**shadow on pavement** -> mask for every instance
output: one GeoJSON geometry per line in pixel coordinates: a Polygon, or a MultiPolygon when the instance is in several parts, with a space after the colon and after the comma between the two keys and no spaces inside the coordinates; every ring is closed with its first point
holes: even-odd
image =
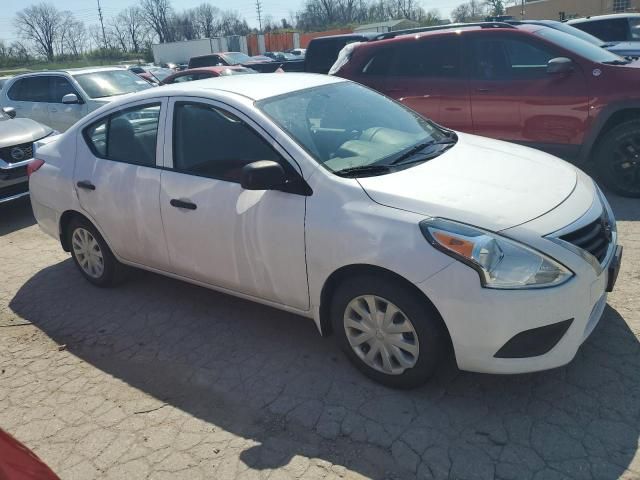
{"type": "Polygon", "coordinates": [[[2,236],[30,226],[36,223],[32,210],[29,197],[24,197],[17,200],[0,204],[0,236],[2,236]]]}
{"type": "Polygon", "coordinates": [[[536,478],[592,478],[614,480],[627,471],[637,451],[640,431],[640,347],[635,336],[617,311],[608,306],[602,321],[570,366],[537,374],[510,376],[477,375],[458,371],[451,360],[445,363],[431,383],[414,391],[392,391],[363,378],[352,368],[330,340],[319,337],[313,321],[152,274],[137,271],[123,286],[112,290],[96,289],[81,278],[70,259],[40,271],[23,286],[10,303],[10,308],[83,360],[138,389],[229,432],[260,443],[240,453],[242,462],[255,469],[277,468],[288,463],[296,455],[321,458],[372,478],[536,478]]]}

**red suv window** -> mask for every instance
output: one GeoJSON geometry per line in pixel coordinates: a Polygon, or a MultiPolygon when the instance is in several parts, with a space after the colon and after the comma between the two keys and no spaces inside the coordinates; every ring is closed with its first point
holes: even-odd
{"type": "Polygon", "coordinates": [[[416,40],[395,43],[376,50],[363,67],[362,73],[372,75],[412,76],[431,77],[458,77],[462,75],[461,58],[461,46],[460,39],[456,37],[449,37],[431,38],[427,37],[416,40]]]}

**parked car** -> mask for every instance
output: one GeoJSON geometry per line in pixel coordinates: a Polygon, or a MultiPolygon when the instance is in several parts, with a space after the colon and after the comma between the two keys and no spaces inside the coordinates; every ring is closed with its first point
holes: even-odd
{"type": "Polygon", "coordinates": [[[599,321],[618,272],[622,250],[617,244],[616,222],[607,201],[592,179],[574,166],[533,149],[445,129],[369,88],[332,76],[263,74],[211,79],[154,89],[124,98],[83,119],[56,140],[39,142],[29,182],[36,221],[70,253],[81,274],[94,285],[107,286],[116,283],[125,263],[313,318],[323,334],[333,333],[351,360],[371,378],[391,386],[410,387],[424,382],[437,367],[440,355],[451,342],[460,369],[484,372],[519,373],[556,367],[568,363],[599,321]]]}
{"type": "Polygon", "coordinates": [[[615,42],[640,41],[640,14],[625,13],[614,14],[595,16],[569,20],[567,24],[591,34],[606,42],[615,42]]]}
{"type": "Polygon", "coordinates": [[[159,82],[161,82],[176,72],[171,69],[160,67],[153,66],[151,67],[145,67],[145,70],[155,77],[159,82]]]}
{"type": "Polygon", "coordinates": [[[305,58],[306,54],[306,49],[304,48],[292,48],[294,49],[289,49],[285,51],[285,53],[289,53],[299,57],[300,58],[305,58]]]}
{"type": "Polygon", "coordinates": [[[516,25],[521,24],[525,24],[540,25],[556,29],[575,36],[595,45],[608,50],[618,55],[625,57],[636,57],[640,56],[640,41],[610,42],[606,42],[585,31],[563,22],[552,20],[524,20],[522,21],[509,21],[508,23],[516,25]]]}
{"type": "Polygon", "coordinates": [[[275,59],[265,55],[255,55],[250,57],[252,61],[257,62],[264,62],[269,63],[275,61],[273,60],[275,59]]]}
{"type": "Polygon", "coordinates": [[[252,69],[246,67],[232,66],[226,66],[224,67],[205,67],[185,70],[174,74],[164,79],[162,85],[185,82],[209,78],[225,76],[249,74],[257,74],[258,72],[252,69]]]}
{"type": "Polygon", "coordinates": [[[339,53],[345,45],[357,42],[365,42],[375,38],[381,34],[375,32],[358,33],[339,35],[319,37],[312,39],[307,48],[305,59],[304,72],[313,73],[327,74],[337,58],[339,53]]]}
{"type": "Polygon", "coordinates": [[[15,118],[15,110],[10,107],[5,107],[0,110],[0,203],[11,201],[28,195],[28,187],[27,168],[33,157],[33,142],[57,133],[50,128],[33,120],[26,118],[15,118]]]}
{"type": "Polygon", "coordinates": [[[160,81],[151,73],[146,70],[143,67],[136,65],[128,67],[128,70],[142,78],[148,82],[153,85],[159,85],[160,81]]]}
{"type": "Polygon", "coordinates": [[[275,61],[281,61],[279,62],[288,61],[301,61],[302,59],[298,56],[291,53],[281,52],[265,52],[263,56],[270,58],[275,61]]]}
{"type": "Polygon", "coordinates": [[[394,98],[438,123],[457,130],[524,144],[570,159],[579,165],[594,164],[603,183],[617,194],[640,197],[640,162],[635,146],[640,130],[640,92],[637,87],[640,76],[638,65],[569,34],[547,27],[527,24],[514,26],[506,23],[481,23],[474,25],[439,27],[408,35],[392,33],[381,35],[381,39],[346,47],[334,68],[338,75],[365,84],[394,98]]]}
{"type": "Polygon", "coordinates": [[[0,105],[14,108],[18,117],[30,118],[59,131],[64,131],[81,118],[120,95],[150,88],[150,84],[126,69],[115,67],[99,67],[37,72],[19,75],[9,79],[0,93],[0,105]]]}
{"type": "Polygon", "coordinates": [[[59,480],[58,476],[36,455],[12,436],[0,429],[0,479],[5,480],[59,480]]]}
{"type": "Polygon", "coordinates": [[[204,55],[190,58],[188,69],[203,67],[216,66],[243,66],[251,68],[262,73],[270,73],[275,71],[280,66],[271,59],[259,61],[241,52],[224,52],[220,53],[204,55]]]}

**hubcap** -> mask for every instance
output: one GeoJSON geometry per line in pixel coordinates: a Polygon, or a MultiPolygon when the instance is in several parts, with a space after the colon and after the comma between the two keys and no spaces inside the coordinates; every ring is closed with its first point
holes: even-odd
{"type": "Polygon", "coordinates": [[[72,248],[79,265],[85,273],[93,278],[97,278],[101,277],[104,271],[104,263],[103,256],[99,244],[90,232],[83,228],[78,228],[74,230],[72,237],[72,248]]]}
{"type": "Polygon", "coordinates": [[[418,359],[419,351],[418,336],[409,318],[395,305],[384,298],[373,295],[364,295],[355,298],[348,303],[344,315],[344,328],[351,347],[361,360],[370,367],[385,374],[398,375],[415,365],[418,359]]]}
{"type": "Polygon", "coordinates": [[[633,192],[640,192],[640,138],[636,135],[629,135],[621,140],[616,149],[613,153],[613,157],[609,168],[615,179],[616,183],[626,190],[633,192]]]}

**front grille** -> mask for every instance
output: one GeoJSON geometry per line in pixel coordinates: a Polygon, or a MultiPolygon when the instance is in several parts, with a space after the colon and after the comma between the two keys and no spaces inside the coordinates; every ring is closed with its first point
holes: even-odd
{"type": "Polygon", "coordinates": [[[604,215],[587,225],[579,229],[564,235],[559,238],[576,246],[588,252],[596,258],[601,264],[606,256],[609,245],[612,240],[612,226],[604,215]]]}
{"type": "Polygon", "coordinates": [[[1,159],[8,163],[16,163],[22,161],[27,160],[33,157],[33,142],[28,142],[30,143],[25,143],[8,147],[0,148],[0,159],[1,159]],[[19,150],[23,153],[21,154],[17,151],[19,150]]]}
{"type": "Polygon", "coordinates": [[[0,187],[0,200],[4,198],[10,197],[24,193],[29,192],[29,186],[28,182],[21,183],[12,185],[5,187],[0,187]]]}
{"type": "Polygon", "coordinates": [[[17,179],[23,177],[27,177],[27,166],[20,166],[22,167],[10,168],[4,169],[0,168],[0,180],[12,180],[17,179]]]}

